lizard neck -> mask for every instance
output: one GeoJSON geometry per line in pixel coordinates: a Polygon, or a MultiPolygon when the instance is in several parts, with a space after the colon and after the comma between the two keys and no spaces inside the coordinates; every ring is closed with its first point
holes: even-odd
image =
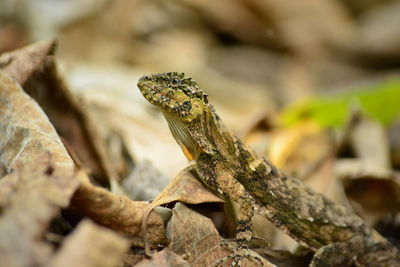
{"type": "Polygon", "coordinates": [[[190,160],[195,159],[201,151],[201,147],[196,143],[191,135],[190,128],[190,123],[185,122],[181,120],[175,116],[169,113],[170,112],[163,111],[163,114],[166,119],[168,123],[169,128],[175,140],[179,144],[183,151],[186,157],[190,160]]]}
{"type": "Polygon", "coordinates": [[[227,154],[226,147],[231,147],[232,141],[232,135],[228,129],[224,125],[217,114],[215,112],[213,106],[208,104],[204,110],[194,119],[189,122],[183,120],[167,111],[162,111],[167,121],[172,134],[177,142],[181,147],[185,154],[190,159],[196,159],[202,153],[206,153],[211,155],[218,154],[227,154]],[[185,150],[187,150],[192,157],[188,156],[185,150]]]}

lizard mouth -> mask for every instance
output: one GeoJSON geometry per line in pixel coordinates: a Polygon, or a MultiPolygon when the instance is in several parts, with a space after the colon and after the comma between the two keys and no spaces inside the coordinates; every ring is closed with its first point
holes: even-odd
{"type": "Polygon", "coordinates": [[[151,104],[159,106],[163,103],[159,100],[163,97],[160,95],[161,89],[157,89],[152,81],[150,76],[144,76],[139,79],[137,86],[142,94],[151,104]]]}

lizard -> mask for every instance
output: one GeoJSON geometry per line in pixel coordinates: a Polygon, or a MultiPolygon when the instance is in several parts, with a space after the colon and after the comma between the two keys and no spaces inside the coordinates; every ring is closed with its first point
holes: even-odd
{"type": "Polygon", "coordinates": [[[232,249],[232,265],[240,266],[241,258],[246,256],[243,250],[249,249],[249,243],[252,237],[252,218],[255,213],[261,214],[303,246],[315,252],[309,266],[350,266],[354,263],[358,266],[400,266],[400,253],[393,245],[368,225],[352,211],[330,200],[321,194],[315,192],[296,178],[287,176],[263,157],[258,156],[253,150],[239,139],[224,124],[212,105],[208,101],[208,96],[193,79],[177,72],[168,72],[142,76],[138,82],[138,87],[145,99],[160,109],[168,123],[171,133],[188,159],[195,162],[194,166],[202,183],[223,199],[236,202],[239,206],[236,222],[236,239],[237,249],[232,249]]]}

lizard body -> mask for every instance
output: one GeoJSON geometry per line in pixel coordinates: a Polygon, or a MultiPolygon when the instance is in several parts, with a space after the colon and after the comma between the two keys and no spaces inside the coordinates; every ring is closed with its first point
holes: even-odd
{"type": "Polygon", "coordinates": [[[366,263],[376,262],[375,266],[400,266],[400,258],[398,250],[371,228],[360,218],[346,208],[331,201],[322,195],[313,191],[295,178],[287,177],[264,158],[258,156],[225,126],[211,104],[208,103],[207,96],[192,79],[181,73],[172,72],[144,76],[138,81],[138,86],[144,96],[150,103],[159,107],[167,120],[172,134],[189,160],[196,159],[196,168],[203,183],[217,194],[225,199],[236,201],[239,205],[237,220],[237,241],[240,246],[246,248],[251,238],[252,217],[255,212],[262,214],[276,226],[283,230],[302,245],[316,252],[312,262],[312,266],[346,266],[354,262],[362,266],[366,263]]]}

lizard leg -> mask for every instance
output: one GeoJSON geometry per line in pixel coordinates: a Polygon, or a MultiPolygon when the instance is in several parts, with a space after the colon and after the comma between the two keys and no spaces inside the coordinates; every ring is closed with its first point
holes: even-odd
{"type": "Polygon", "coordinates": [[[248,258],[256,260],[260,264],[258,265],[263,265],[263,258],[255,253],[251,253],[249,249],[249,245],[252,235],[252,220],[254,213],[254,206],[251,200],[251,197],[245,193],[242,197],[232,198],[239,206],[239,210],[237,218],[236,233],[236,237],[233,241],[231,240],[222,240],[221,245],[226,247],[234,253],[225,257],[218,261],[216,265],[219,265],[231,259],[233,260],[230,266],[241,266],[242,258],[248,258]]]}
{"type": "Polygon", "coordinates": [[[236,234],[236,240],[240,247],[248,248],[252,235],[252,220],[254,213],[254,206],[251,200],[251,198],[246,192],[244,196],[237,199],[236,200],[239,206],[239,212],[237,217],[236,234]]]}

